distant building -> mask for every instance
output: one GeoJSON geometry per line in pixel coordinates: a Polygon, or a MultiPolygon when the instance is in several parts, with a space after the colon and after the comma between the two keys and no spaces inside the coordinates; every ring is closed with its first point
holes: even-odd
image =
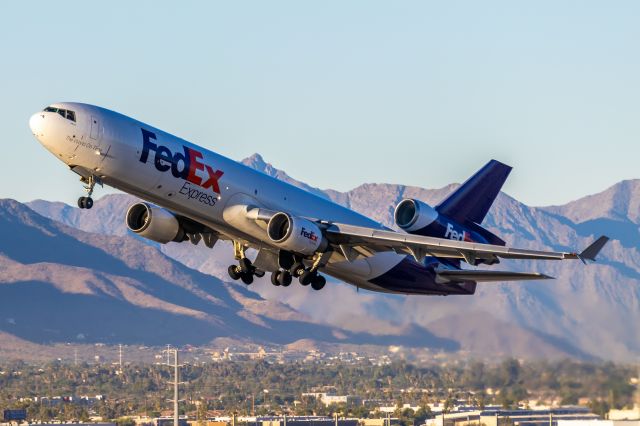
{"type": "MultiPolygon", "coordinates": [[[[332,418],[326,417],[297,416],[295,417],[286,417],[286,424],[284,418],[280,418],[272,420],[266,420],[261,422],[262,426],[336,426],[336,420],[332,418]]],[[[337,419],[337,426],[358,426],[358,419],[337,419]]]]}
{"type": "Polygon", "coordinates": [[[188,423],[189,426],[229,426],[229,422],[227,421],[213,421],[205,420],[207,421],[190,420],[188,423]]]}
{"type": "MultiPolygon", "coordinates": [[[[154,419],[154,426],[173,426],[174,422],[174,421],[173,417],[162,417],[154,419]]],[[[187,420],[186,417],[181,416],[178,421],[179,426],[188,426],[187,420]]]]}
{"type": "Polygon", "coordinates": [[[49,423],[51,424],[45,423],[38,423],[36,424],[29,424],[29,426],[116,426],[116,424],[114,423],[49,423]]]}
{"type": "Polygon", "coordinates": [[[472,411],[448,413],[444,415],[438,415],[435,419],[430,419],[425,422],[425,426],[476,426],[480,424],[487,426],[501,426],[509,424],[513,424],[517,426],[559,426],[558,422],[563,420],[584,421],[600,420],[598,416],[590,412],[589,408],[583,407],[562,407],[549,410],[494,410],[472,411]]]}
{"type": "Polygon", "coordinates": [[[351,395],[336,395],[334,391],[328,391],[324,392],[310,392],[302,393],[302,397],[314,398],[322,402],[327,407],[332,404],[360,403],[362,400],[360,397],[351,395]]]}
{"type": "Polygon", "coordinates": [[[400,423],[399,418],[367,418],[365,419],[360,419],[361,426],[390,426],[399,425],[400,423]]]}
{"type": "MultiPolygon", "coordinates": [[[[395,412],[398,408],[397,406],[393,405],[389,406],[379,406],[377,410],[383,413],[391,413],[395,412]]],[[[411,410],[415,413],[417,411],[422,407],[418,406],[412,406],[411,404],[405,403],[400,407],[400,410],[410,409],[411,410]]]]}
{"type": "Polygon", "coordinates": [[[623,410],[617,410],[613,409],[609,411],[608,416],[607,416],[609,420],[640,420],[640,405],[636,404],[633,409],[623,410]]]}
{"type": "Polygon", "coordinates": [[[557,422],[557,426],[640,426],[640,420],[560,420],[557,422]]]}

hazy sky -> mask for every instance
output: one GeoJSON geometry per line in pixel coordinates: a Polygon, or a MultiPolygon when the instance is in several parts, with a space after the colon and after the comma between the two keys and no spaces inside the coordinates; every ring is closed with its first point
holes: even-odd
{"type": "Polygon", "coordinates": [[[0,196],[26,201],[37,198],[73,202],[83,192],[76,176],[36,143],[27,126],[29,115],[55,101],[79,101],[101,105],[134,117],[237,160],[256,152],[294,177],[317,187],[347,190],[366,182],[400,183],[433,188],[461,181],[493,157],[515,167],[504,190],[532,206],[561,203],[602,190],[622,179],[640,178],[640,1],[556,1],[527,2],[505,1],[377,2],[373,1],[275,2],[161,2],[13,1],[0,3],[0,121],[3,155],[0,170],[0,196]]]}

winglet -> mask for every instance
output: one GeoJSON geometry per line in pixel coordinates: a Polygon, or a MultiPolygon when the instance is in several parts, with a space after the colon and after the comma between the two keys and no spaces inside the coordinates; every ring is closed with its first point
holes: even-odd
{"type": "Polygon", "coordinates": [[[601,236],[579,254],[578,257],[581,260],[586,263],[586,260],[596,261],[596,257],[604,246],[610,239],[606,236],[601,236]]]}

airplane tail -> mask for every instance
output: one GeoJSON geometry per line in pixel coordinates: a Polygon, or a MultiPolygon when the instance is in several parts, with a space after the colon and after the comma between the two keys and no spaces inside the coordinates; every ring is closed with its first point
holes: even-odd
{"type": "MultiPolygon", "coordinates": [[[[484,219],[489,209],[494,201],[512,169],[511,167],[495,160],[491,160],[481,169],[477,172],[465,182],[455,191],[435,208],[437,212],[446,216],[462,224],[473,225],[471,224],[479,225],[484,219]]],[[[481,229],[493,237],[499,238],[478,226],[476,230],[481,229]]]]}

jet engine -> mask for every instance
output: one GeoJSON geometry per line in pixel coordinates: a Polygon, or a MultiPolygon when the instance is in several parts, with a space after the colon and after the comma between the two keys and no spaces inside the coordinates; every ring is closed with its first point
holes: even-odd
{"type": "Polygon", "coordinates": [[[313,222],[303,218],[295,217],[283,212],[278,212],[269,221],[267,227],[267,232],[268,236],[273,243],[282,249],[292,252],[308,256],[318,252],[323,252],[326,248],[328,244],[319,227],[313,222]]]}
{"type": "Polygon", "coordinates": [[[402,229],[410,233],[422,229],[436,221],[439,215],[435,209],[426,203],[413,199],[404,199],[396,206],[394,214],[395,223],[402,229]]]}
{"type": "Polygon", "coordinates": [[[126,226],[133,232],[148,239],[164,244],[173,241],[179,242],[184,240],[185,234],[178,220],[174,214],[162,208],[146,203],[142,202],[132,205],[128,210],[126,216],[126,226]]]}

